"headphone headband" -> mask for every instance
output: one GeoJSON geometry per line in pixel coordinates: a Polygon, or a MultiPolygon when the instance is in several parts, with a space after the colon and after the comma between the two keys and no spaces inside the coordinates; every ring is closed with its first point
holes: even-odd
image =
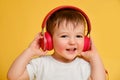
{"type": "Polygon", "coordinates": [[[82,14],[85,19],[87,23],[87,27],[88,31],[87,30],[87,35],[90,33],[91,29],[91,25],[90,21],[88,17],[85,13],[86,12],[84,12],[80,9],[76,7],[70,6],[61,6],[57,7],[50,11],[46,16],[43,21],[42,26],[42,28],[43,30],[46,25],[46,23],[50,16],[55,12],[62,9],[72,9],[77,11],[81,13],[81,16],[82,14]]]}

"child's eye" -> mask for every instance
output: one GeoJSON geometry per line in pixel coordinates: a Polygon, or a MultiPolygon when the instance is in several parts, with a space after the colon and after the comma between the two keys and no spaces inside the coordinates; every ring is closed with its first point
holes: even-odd
{"type": "Polygon", "coordinates": [[[84,36],[80,35],[75,36],[78,38],[82,38],[84,36]]]}
{"type": "Polygon", "coordinates": [[[60,37],[65,38],[67,37],[67,35],[63,35],[60,37]]]}

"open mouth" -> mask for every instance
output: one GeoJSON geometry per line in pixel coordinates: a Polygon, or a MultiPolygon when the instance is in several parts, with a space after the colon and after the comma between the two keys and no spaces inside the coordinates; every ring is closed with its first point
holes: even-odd
{"type": "Polygon", "coordinates": [[[69,51],[76,51],[78,49],[76,48],[72,48],[68,49],[65,50],[69,51]]]}

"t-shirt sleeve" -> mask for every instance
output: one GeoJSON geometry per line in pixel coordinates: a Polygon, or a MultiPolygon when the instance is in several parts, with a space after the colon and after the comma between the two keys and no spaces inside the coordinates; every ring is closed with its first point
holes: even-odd
{"type": "Polygon", "coordinates": [[[81,69],[82,67],[82,72],[83,80],[88,80],[89,76],[90,78],[91,69],[90,65],[87,61],[83,60],[82,61],[82,65],[81,69]]]}
{"type": "Polygon", "coordinates": [[[37,71],[38,67],[37,69],[38,61],[37,59],[32,59],[34,60],[31,60],[27,66],[26,66],[30,80],[34,80],[36,76],[37,71]]]}

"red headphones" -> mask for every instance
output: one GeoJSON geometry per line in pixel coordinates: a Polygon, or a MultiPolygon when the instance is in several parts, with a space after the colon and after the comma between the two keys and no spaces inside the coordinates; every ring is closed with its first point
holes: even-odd
{"type": "Polygon", "coordinates": [[[53,45],[51,35],[50,36],[49,32],[44,32],[43,34],[44,28],[45,26],[46,28],[46,23],[49,17],[55,12],[62,9],[72,9],[77,11],[81,13],[79,14],[82,14],[84,17],[86,21],[87,25],[87,33],[85,37],[84,38],[84,46],[83,51],[86,51],[90,49],[91,42],[90,39],[89,35],[91,30],[91,26],[90,21],[87,15],[80,9],[76,7],[70,6],[60,6],[52,10],[48,13],[44,19],[42,25],[42,29],[43,37],[44,38],[40,39],[40,47],[44,50],[52,50],[53,49],[53,45]]]}

